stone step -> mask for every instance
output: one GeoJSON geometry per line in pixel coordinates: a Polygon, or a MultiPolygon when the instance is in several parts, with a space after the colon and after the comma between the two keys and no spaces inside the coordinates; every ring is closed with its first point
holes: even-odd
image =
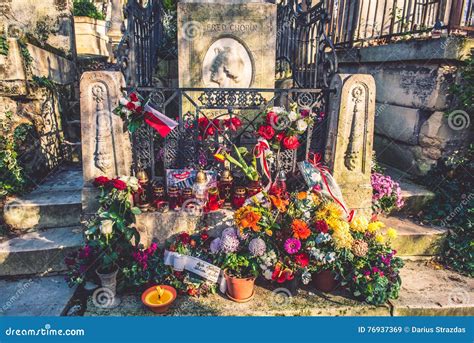
{"type": "Polygon", "coordinates": [[[402,191],[402,197],[405,203],[404,207],[399,211],[400,213],[411,214],[416,214],[420,212],[426,205],[434,199],[435,195],[434,193],[423,186],[419,185],[413,180],[413,176],[398,169],[387,165],[383,165],[386,174],[392,177],[393,180],[399,183],[402,191]]]}
{"type": "Polygon", "coordinates": [[[392,242],[393,248],[397,250],[398,255],[403,256],[431,256],[437,253],[447,234],[447,229],[439,227],[422,225],[409,218],[404,217],[390,216],[386,217],[382,216],[379,218],[385,223],[387,228],[391,227],[397,230],[398,235],[396,239],[392,242]]]}
{"type": "Polygon", "coordinates": [[[51,228],[77,225],[80,223],[81,205],[82,171],[79,169],[63,169],[49,177],[33,191],[25,195],[12,198],[7,201],[4,206],[4,221],[13,231],[22,232],[32,231],[38,229],[51,228]]]}
{"type": "MultiPolygon", "coordinates": [[[[220,293],[203,297],[196,298],[185,296],[179,296],[166,315],[173,316],[328,316],[411,316],[474,315],[474,279],[459,274],[448,270],[438,269],[428,263],[422,262],[407,262],[405,266],[401,271],[402,285],[398,299],[379,306],[369,305],[354,299],[347,291],[339,289],[331,293],[322,293],[315,290],[311,284],[298,289],[296,296],[288,297],[289,291],[281,285],[274,285],[256,286],[254,298],[246,303],[235,303],[220,293]]],[[[111,309],[100,308],[95,305],[91,295],[88,300],[85,316],[156,316],[141,303],[140,294],[119,295],[120,304],[116,307],[111,309]]]]}
{"type": "Polygon", "coordinates": [[[0,280],[0,302],[2,305],[0,308],[0,316],[58,316],[63,315],[67,308],[68,304],[75,292],[75,288],[69,288],[62,275],[53,276],[35,277],[12,280],[0,280]]]}
{"type": "Polygon", "coordinates": [[[47,230],[37,231],[23,234],[17,237],[6,240],[0,243],[0,276],[7,276],[28,275],[42,273],[64,271],[66,267],[64,260],[67,254],[76,249],[83,244],[83,232],[82,227],[74,227],[52,228],[47,230]]]}

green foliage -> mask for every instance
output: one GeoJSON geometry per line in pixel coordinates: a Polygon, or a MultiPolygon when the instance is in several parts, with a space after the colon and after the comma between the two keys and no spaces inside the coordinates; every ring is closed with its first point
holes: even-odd
{"type": "Polygon", "coordinates": [[[103,20],[105,19],[105,15],[99,11],[98,10],[94,4],[89,0],[75,0],[73,4],[73,15],[76,16],[84,16],[89,17],[95,19],[103,20]]]}
{"type": "Polygon", "coordinates": [[[459,70],[460,75],[460,79],[458,83],[451,85],[449,90],[451,94],[455,96],[456,100],[455,109],[458,110],[465,110],[472,118],[472,110],[474,107],[474,55],[470,55],[463,66],[459,70]]]}
{"type": "Polygon", "coordinates": [[[9,47],[8,41],[7,40],[5,36],[0,36],[0,54],[6,56],[8,55],[9,47]]]}
{"type": "Polygon", "coordinates": [[[440,259],[446,264],[456,270],[467,275],[474,276],[474,231],[473,227],[474,217],[474,177],[474,144],[471,144],[467,152],[457,151],[446,159],[440,161],[427,177],[423,179],[428,187],[435,191],[436,197],[429,207],[425,209],[424,218],[434,224],[449,228],[451,228],[440,255],[440,259]]]}
{"type": "Polygon", "coordinates": [[[23,168],[21,166],[18,160],[18,149],[24,142],[29,132],[35,128],[30,124],[25,124],[19,125],[11,134],[10,130],[13,123],[12,119],[13,113],[10,111],[6,113],[6,119],[0,121],[0,130],[1,134],[0,139],[0,198],[10,195],[22,192],[28,184],[25,177],[23,168]]]}
{"type": "Polygon", "coordinates": [[[51,91],[56,91],[57,89],[56,85],[52,80],[45,76],[37,77],[39,76],[34,75],[32,78],[33,82],[39,87],[43,87],[46,88],[51,91]]]}
{"type": "Polygon", "coordinates": [[[255,258],[248,254],[240,253],[230,253],[225,255],[222,266],[231,275],[240,278],[244,278],[258,275],[258,264],[255,258]]]}
{"type": "Polygon", "coordinates": [[[31,66],[33,61],[33,59],[30,54],[25,42],[19,40],[20,52],[22,56],[25,67],[28,70],[26,71],[30,71],[31,66]]]}

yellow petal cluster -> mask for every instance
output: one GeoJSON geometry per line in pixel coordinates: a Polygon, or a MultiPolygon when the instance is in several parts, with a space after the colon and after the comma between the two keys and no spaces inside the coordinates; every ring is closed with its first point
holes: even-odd
{"type": "Polygon", "coordinates": [[[369,233],[375,233],[379,231],[380,229],[385,227],[385,224],[382,222],[378,221],[374,221],[374,222],[369,223],[367,229],[369,233]]]}
{"type": "Polygon", "coordinates": [[[350,228],[354,231],[363,233],[367,231],[369,223],[368,219],[364,216],[361,215],[354,218],[353,219],[350,224],[350,228]]]}
{"type": "Polygon", "coordinates": [[[340,220],[334,221],[336,220],[334,220],[331,227],[332,227],[334,231],[332,235],[332,238],[337,248],[343,249],[344,248],[350,249],[352,247],[353,239],[352,235],[351,234],[349,225],[347,222],[340,220]]]}

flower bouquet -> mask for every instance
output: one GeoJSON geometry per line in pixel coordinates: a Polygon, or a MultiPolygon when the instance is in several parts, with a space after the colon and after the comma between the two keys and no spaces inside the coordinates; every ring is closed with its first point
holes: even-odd
{"type": "Polygon", "coordinates": [[[390,176],[387,176],[377,172],[373,172],[371,176],[371,183],[373,190],[373,195],[372,199],[373,207],[373,211],[376,213],[384,213],[388,214],[395,209],[401,209],[404,205],[404,201],[401,194],[401,189],[398,183],[393,180],[390,176]]]}

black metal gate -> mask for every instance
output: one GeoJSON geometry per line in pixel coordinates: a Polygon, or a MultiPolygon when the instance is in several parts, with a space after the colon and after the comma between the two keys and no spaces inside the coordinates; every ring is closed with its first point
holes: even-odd
{"type": "Polygon", "coordinates": [[[162,20],[166,14],[161,0],[149,0],[145,8],[135,0],[129,0],[126,7],[127,29],[117,52],[117,60],[126,78],[127,90],[136,90],[145,97],[149,97],[158,110],[170,117],[178,119],[179,125],[166,139],[162,139],[149,126],[144,126],[135,132],[133,140],[135,170],[146,169],[152,178],[162,175],[165,168],[197,167],[218,169],[222,167],[213,158],[213,154],[220,146],[229,144],[250,145],[255,141],[255,133],[260,113],[266,108],[273,106],[287,106],[291,102],[296,103],[299,107],[315,113],[321,120],[308,130],[303,138],[304,144],[297,150],[285,150],[275,158],[272,168],[291,172],[295,171],[297,160],[305,159],[310,151],[323,152],[326,138],[326,107],[329,90],[329,78],[337,71],[337,62],[332,43],[325,31],[329,17],[322,2],[306,11],[293,0],[284,1],[278,6],[277,69],[289,68],[293,82],[293,87],[289,89],[261,89],[185,88],[157,87],[153,81],[154,72],[159,62],[158,52],[168,39],[162,20]],[[214,131],[214,135],[204,140],[199,136],[198,123],[199,118],[208,118],[210,127],[215,126],[214,119],[235,117],[239,116],[243,123],[242,128],[237,132],[226,132],[223,136],[217,126],[214,131]],[[183,114],[183,100],[192,104],[193,110],[183,114]],[[217,111],[216,115],[209,116],[209,111],[217,111]],[[256,115],[240,115],[254,111],[256,115]],[[200,95],[192,97],[191,93],[200,95]]]}

